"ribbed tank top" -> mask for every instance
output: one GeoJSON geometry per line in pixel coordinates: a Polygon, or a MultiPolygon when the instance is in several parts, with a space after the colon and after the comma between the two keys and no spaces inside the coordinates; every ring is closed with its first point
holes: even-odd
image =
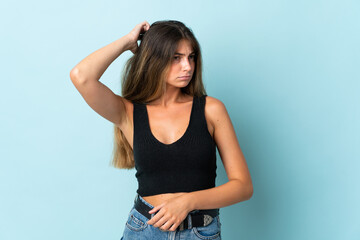
{"type": "Polygon", "coordinates": [[[204,111],[206,95],[199,97],[194,96],[193,99],[190,120],[187,129],[180,139],[170,144],[165,144],[156,139],[152,133],[150,127],[147,109],[145,103],[137,103],[133,101],[134,108],[133,115],[134,126],[133,149],[136,173],[135,175],[138,181],[138,186],[137,193],[141,196],[149,196],[164,193],[189,192],[215,187],[216,171],[216,144],[208,130],[204,111]]]}

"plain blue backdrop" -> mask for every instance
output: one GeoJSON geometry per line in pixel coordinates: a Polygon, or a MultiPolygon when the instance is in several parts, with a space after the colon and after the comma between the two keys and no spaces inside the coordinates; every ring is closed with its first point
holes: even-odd
{"type": "MultiPolygon", "coordinates": [[[[360,95],[359,52],[360,32],[359,1],[312,1],[243,1],[138,1],[16,1],[3,3],[1,11],[1,48],[0,203],[0,240],[120,239],[137,189],[135,170],[119,170],[110,166],[113,143],[113,124],[100,116],[89,107],[73,85],[69,77],[70,70],[87,55],[130,32],[135,25],[145,20],[151,23],[158,20],[173,19],[182,21],[192,29],[201,45],[204,67],[204,80],[208,95],[219,99],[225,104],[234,125],[240,145],[246,158],[254,185],[254,195],[250,200],[222,208],[221,213],[223,240],[269,240],[340,239],[353,240],[360,239],[360,195],[359,191],[360,149],[360,95]]],[[[128,50],[112,63],[99,80],[120,95],[120,77],[125,61],[133,54],[128,50]]],[[[228,181],[218,154],[217,186],[228,181]]]]}

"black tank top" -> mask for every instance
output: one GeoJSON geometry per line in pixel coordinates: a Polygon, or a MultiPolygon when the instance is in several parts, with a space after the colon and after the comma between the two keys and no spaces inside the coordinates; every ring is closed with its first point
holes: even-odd
{"type": "Polygon", "coordinates": [[[147,110],[145,104],[133,102],[134,108],[133,114],[134,130],[133,149],[136,173],[135,175],[138,181],[138,186],[137,193],[141,196],[147,196],[165,193],[188,192],[206,189],[215,187],[216,169],[216,144],[208,130],[204,112],[206,95],[199,97],[193,97],[193,100],[190,121],[186,130],[182,137],[176,141],[170,144],[165,144],[157,140],[151,131],[149,121],[147,110]]]}

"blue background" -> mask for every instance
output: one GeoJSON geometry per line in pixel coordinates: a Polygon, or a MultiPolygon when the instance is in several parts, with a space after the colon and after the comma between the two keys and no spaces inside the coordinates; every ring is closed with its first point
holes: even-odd
{"type": "MultiPolygon", "coordinates": [[[[222,235],[224,240],[239,239],[253,240],[266,239],[286,240],[321,239],[360,239],[359,175],[360,165],[359,54],[360,30],[359,1],[282,1],[278,0],[270,1],[145,1],[19,1],[2,3],[1,16],[1,88],[0,105],[1,109],[0,142],[0,240],[17,239],[120,239],[137,189],[135,170],[121,170],[110,167],[113,138],[113,124],[100,116],[89,107],[73,85],[69,77],[70,70],[87,55],[130,32],[135,25],[145,20],[151,23],[158,20],[173,19],[182,21],[193,30],[202,47],[204,67],[204,81],[208,94],[222,101],[228,109],[253,180],[254,194],[251,199],[221,209],[222,235]]],[[[120,95],[120,75],[125,62],[133,54],[128,50],[112,63],[100,81],[120,95]]],[[[228,181],[218,154],[217,186],[228,181]]]]}

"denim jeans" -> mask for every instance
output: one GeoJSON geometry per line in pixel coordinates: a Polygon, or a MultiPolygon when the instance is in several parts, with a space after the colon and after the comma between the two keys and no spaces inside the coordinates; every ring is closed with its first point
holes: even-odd
{"type": "MultiPolygon", "coordinates": [[[[189,219],[189,214],[197,212],[199,210],[194,210],[189,213],[185,220],[189,221],[189,227],[190,225],[191,229],[178,230],[174,231],[164,231],[159,228],[152,225],[146,224],[149,219],[137,211],[133,206],[129,212],[128,217],[123,234],[120,240],[177,240],[181,239],[188,240],[221,240],[221,224],[219,215],[213,218],[212,222],[209,225],[200,227],[192,227],[189,219]]],[[[151,204],[147,202],[139,195],[139,199],[149,206],[149,207],[154,208],[151,204]]],[[[152,213],[152,218],[154,215],[152,213]]]]}

